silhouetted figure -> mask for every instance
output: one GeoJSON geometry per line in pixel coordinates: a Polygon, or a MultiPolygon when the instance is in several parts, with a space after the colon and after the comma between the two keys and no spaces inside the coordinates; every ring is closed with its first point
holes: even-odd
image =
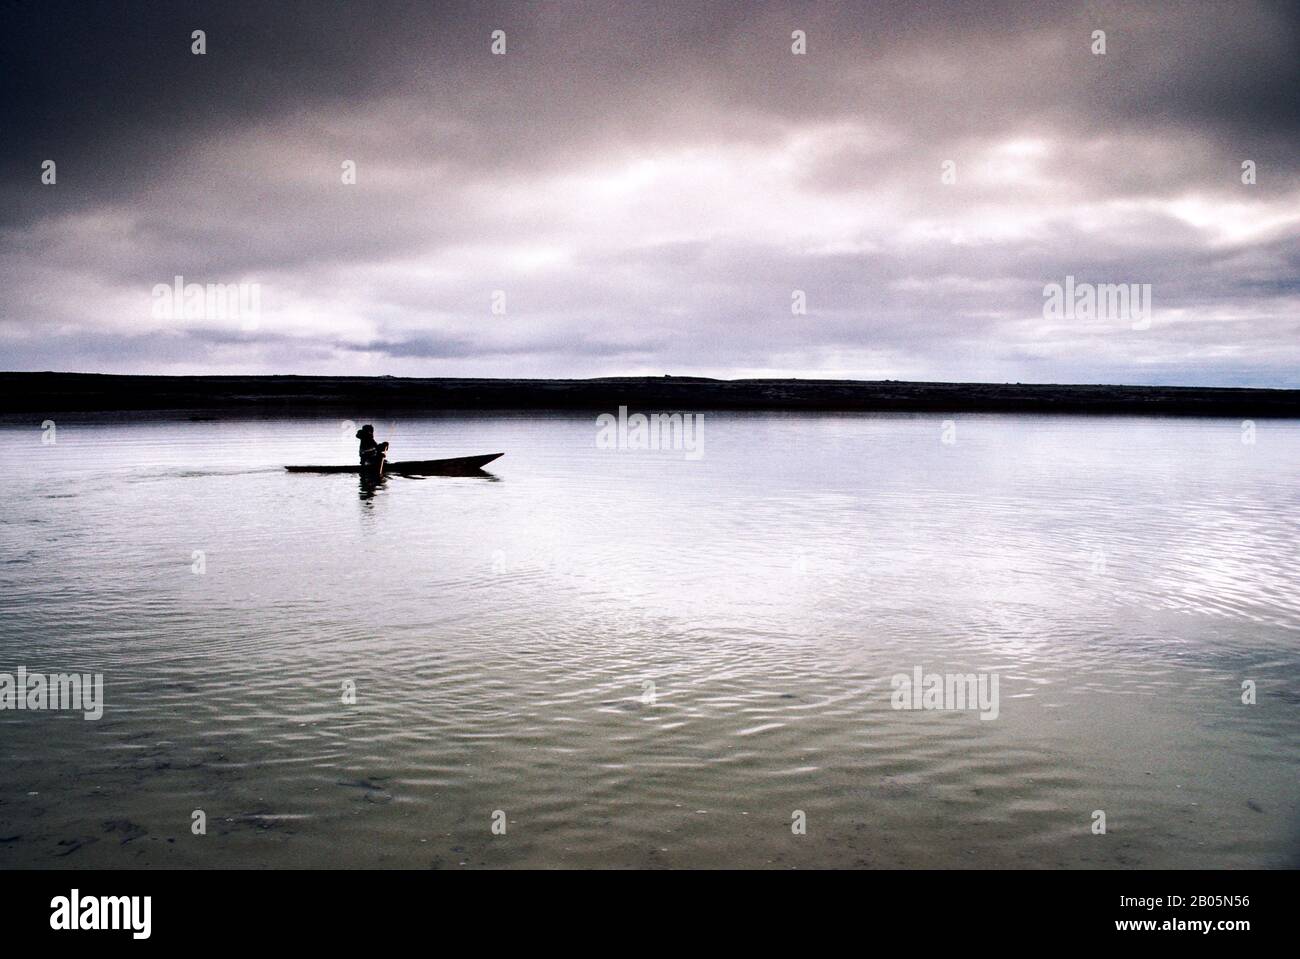
{"type": "Polygon", "coordinates": [[[359,429],[355,435],[360,441],[359,453],[363,476],[371,476],[377,479],[383,474],[383,469],[387,451],[389,446],[388,442],[377,443],[374,436],[374,425],[366,424],[359,429]]]}

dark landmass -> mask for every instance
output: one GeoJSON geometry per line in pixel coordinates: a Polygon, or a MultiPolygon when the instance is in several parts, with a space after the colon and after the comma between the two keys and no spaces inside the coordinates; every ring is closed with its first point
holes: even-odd
{"type": "Polygon", "coordinates": [[[573,380],[519,379],[273,376],[129,376],[71,373],[0,373],[0,412],[30,414],[131,411],[272,415],[344,410],[366,415],[381,411],[617,410],[620,404],[641,412],[727,410],[848,412],[852,411],[991,412],[1181,415],[1245,417],[1300,417],[1300,390],[1093,385],[994,384],[782,379],[719,380],[691,377],[622,377],[573,380]]]}

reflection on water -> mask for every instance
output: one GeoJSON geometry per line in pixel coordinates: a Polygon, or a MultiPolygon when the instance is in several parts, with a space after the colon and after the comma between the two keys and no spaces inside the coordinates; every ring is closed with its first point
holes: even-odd
{"type": "Polygon", "coordinates": [[[1300,423],[1262,421],[1248,446],[1236,421],[959,416],[953,444],[943,442],[943,417],[706,415],[706,454],[596,449],[594,417],[471,416],[401,420],[397,456],[415,458],[507,450],[491,477],[389,477],[369,488],[354,475],[285,474],[284,462],[350,462],[356,442],[332,420],[59,423],[58,445],[41,447],[39,425],[0,428],[0,449],[13,470],[41,458],[40,485],[0,503],[0,670],[104,672],[106,709],[98,722],[59,712],[0,711],[0,866],[228,865],[463,866],[1273,866],[1299,863],[1298,759],[1300,423]],[[891,709],[891,676],[923,671],[998,675],[999,714],[891,709]],[[1107,835],[1092,834],[1093,811],[1106,811],[1107,835]],[[495,810],[507,813],[507,835],[490,832],[495,810]],[[190,832],[197,809],[207,814],[207,835],[190,832]],[[1256,705],[1242,705],[1242,682],[1256,685],[1256,705]],[[806,836],[791,831],[795,810],[807,817],[806,836]]]}
{"type": "Polygon", "coordinates": [[[382,476],[377,479],[367,475],[363,472],[360,476],[358,483],[360,501],[369,506],[375,497],[376,492],[386,487],[388,476],[382,476]]]}
{"type": "MultiPolygon", "coordinates": [[[[376,495],[386,490],[390,478],[397,477],[398,482],[421,482],[431,480],[439,483],[451,477],[395,474],[387,473],[377,479],[371,478],[361,475],[358,484],[359,497],[362,502],[368,504],[375,499],[376,495]]],[[[500,477],[488,471],[478,469],[458,474],[456,478],[465,479],[475,479],[481,482],[500,482],[500,477]]]]}

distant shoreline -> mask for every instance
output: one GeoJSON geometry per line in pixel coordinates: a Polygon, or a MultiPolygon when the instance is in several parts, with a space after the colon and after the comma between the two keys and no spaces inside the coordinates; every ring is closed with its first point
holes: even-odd
{"type": "Polygon", "coordinates": [[[588,379],[510,379],[287,376],[142,376],[50,372],[42,373],[0,373],[0,413],[139,412],[168,413],[209,412],[254,415],[296,414],[343,410],[369,415],[376,411],[615,411],[621,405],[636,411],[928,412],[933,413],[994,412],[1253,417],[1300,417],[1300,390],[1104,385],[997,384],[785,379],[718,380],[694,377],[619,377],[588,379]]]}

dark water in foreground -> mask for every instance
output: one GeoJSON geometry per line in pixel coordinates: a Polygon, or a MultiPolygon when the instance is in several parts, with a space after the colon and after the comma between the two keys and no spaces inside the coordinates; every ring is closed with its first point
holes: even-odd
{"type": "Polygon", "coordinates": [[[706,415],[702,458],[671,452],[597,450],[594,417],[459,417],[377,422],[399,458],[506,451],[489,478],[392,479],[370,496],[351,477],[285,475],[284,462],[348,462],[356,443],[336,419],[244,422],[58,422],[57,444],[44,447],[37,424],[0,427],[0,451],[11,481],[0,509],[0,671],[103,672],[107,706],[97,722],[66,712],[0,711],[0,866],[802,866],[1220,867],[1300,865],[1300,421],[1260,422],[1254,445],[1243,444],[1240,421],[963,416],[949,446],[939,416],[706,415]],[[998,674],[999,714],[891,709],[890,676],[914,671],[998,674]],[[1257,705],[1241,704],[1242,681],[1258,684],[1257,705]],[[193,811],[206,814],[207,835],[191,834],[193,811]],[[1093,811],[1105,811],[1107,834],[1092,834],[1093,811]],[[791,833],[796,809],[806,816],[806,836],[791,833]]]}

